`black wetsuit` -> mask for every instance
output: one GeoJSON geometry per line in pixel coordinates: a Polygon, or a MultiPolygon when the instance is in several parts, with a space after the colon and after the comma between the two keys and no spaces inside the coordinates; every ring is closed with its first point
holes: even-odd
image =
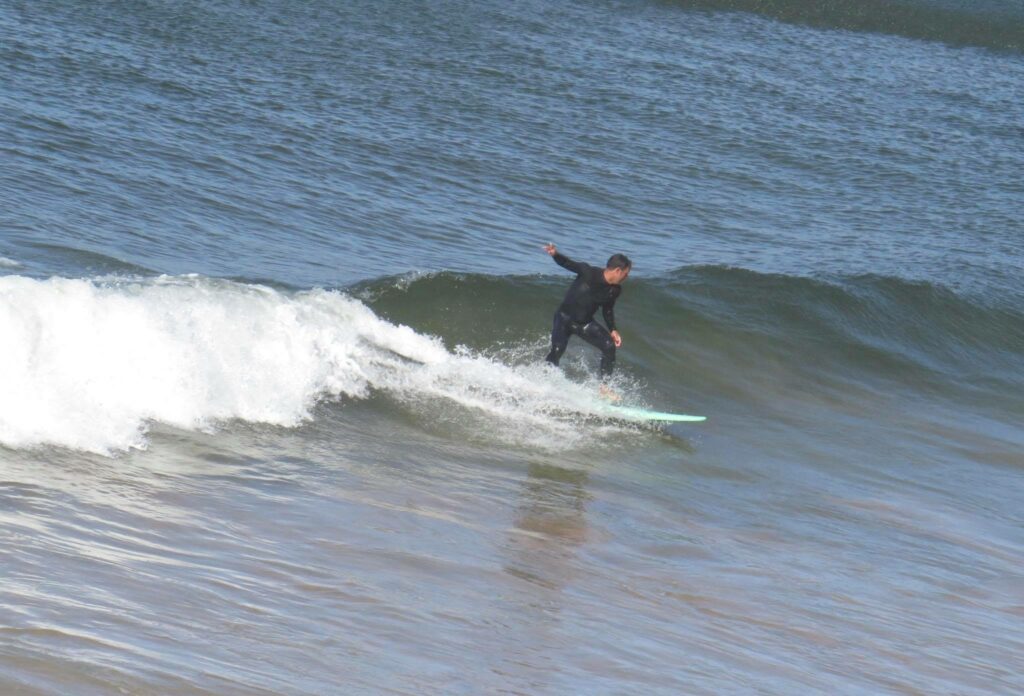
{"type": "Polygon", "coordinates": [[[621,291],[621,286],[607,283],[604,279],[604,269],[592,267],[585,263],[573,261],[560,253],[555,253],[553,257],[556,263],[578,275],[568,290],[562,303],[554,316],[552,335],[552,349],[545,360],[557,366],[567,346],[570,335],[575,334],[602,351],[600,370],[603,377],[610,375],[614,367],[616,348],[610,332],[615,330],[613,306],[621,291]],[[603,317],[608,328],[606,329],[593,319],[598,307],[602,308],[603,317]]]}

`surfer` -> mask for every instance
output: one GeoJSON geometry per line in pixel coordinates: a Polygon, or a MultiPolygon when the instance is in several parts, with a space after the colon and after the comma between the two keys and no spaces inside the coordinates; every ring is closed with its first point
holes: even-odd
{"type": "Polygon", "coordinates": [[[612,374],[617,347],[621,346],[622,340],[615,326],[613,307],[622,290],[621,285],[630,273],[632,262],[624,254],[615,254],[609,258],[605,268],[595,268],[585,263],[574,261],[558,252],[554,244],[550,243],[544,246],[545,251],[561,266],[577,274],[563,301],[554,315],[552,334],[552,348],[545,360],[557,366],[565,350],[570,336],[574,334],[601,350],[600,374],[605,378],[612,374]],[[607,329],[594,321],[594,315],[600,306],[607,329]]]}

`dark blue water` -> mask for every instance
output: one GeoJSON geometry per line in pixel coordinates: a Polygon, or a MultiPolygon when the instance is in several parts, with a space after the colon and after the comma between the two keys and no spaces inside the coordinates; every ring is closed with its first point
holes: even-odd
{"type": "Polygon", "coordinates": [[[1010,693],[1021,691],[1024,431],[1024,223],[1024,12],[1017,2],[729,0],[642,2],[142,2],[0,1],[0,569],[0,692],[21,694],[620,693],[1010,693]],[[709,416],[702,425],[659,427],[603,419],[592,351],[574,342],[559,372],[542,365],[551,313],[570,278],[540,248],[551,240],[572,257],[596,263],[621,250],[636,262],[616,312],[624,340],[613,385],[628,403],[709,416]]]}

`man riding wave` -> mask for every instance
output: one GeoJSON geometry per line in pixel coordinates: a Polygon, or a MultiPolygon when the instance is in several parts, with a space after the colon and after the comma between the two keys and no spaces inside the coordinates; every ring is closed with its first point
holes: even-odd
{"type": "Polygon", "coordinates": [[[622,290],[621,285],[631,272],[632,262],[624,254],[613,254],[603,269],[572,260],[557,251],[556,245],[548,243],[543,249],[561,266],[577,274],[554,316],[551,341],[552,347],[545,360],[557,366],[571,335],[576,335],[602,351],[600,373],[604,379],[613,373],[616,349],[623,343],[621,337],[615,326],[613,307],[622,290]],[[606,328],[595,321],[594,314],[601,307],[606,328]]]}

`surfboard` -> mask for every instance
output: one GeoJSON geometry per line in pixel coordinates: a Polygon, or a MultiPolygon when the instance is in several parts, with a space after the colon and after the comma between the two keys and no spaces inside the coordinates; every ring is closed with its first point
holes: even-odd
{"type": "Polygon", "coordinates": [[[601,411],[610,416],[626,420],[668,422],[704,422],[707,417],[654,411],[635,407],[608,405],[603,405],[601,411]]]}

